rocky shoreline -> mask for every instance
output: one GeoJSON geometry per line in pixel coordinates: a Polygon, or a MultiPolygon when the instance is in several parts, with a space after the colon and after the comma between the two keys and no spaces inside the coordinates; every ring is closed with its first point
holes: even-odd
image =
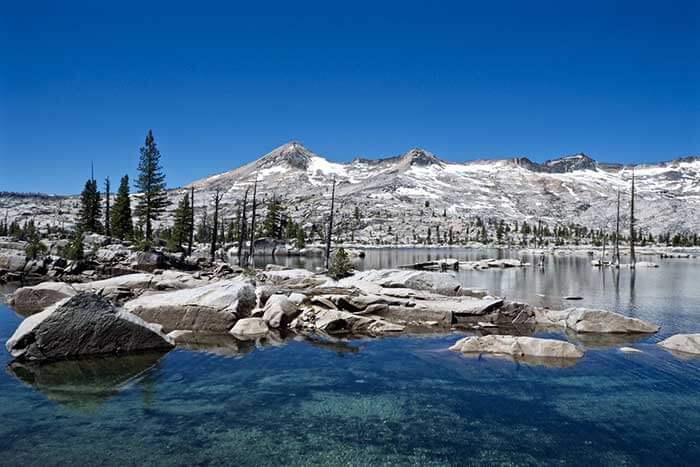
{"type": "MultiPolygon", "coordinates": [[[[299,335],[314,340],[353,336],[388,336],[413,334],[467,332],[472,333],[454,344],[452,350],[471,355],[493,354],[531,363],[559,366],[572,364],[584,355],[586,338],[594,336],[645,336],[658,332],[657,325],[609,311],[580,308],[551,310],[492,296],[487,291],[464,288],[451,273],[395,269],[362,271],[338,280],[302,269],[287,269],[271,265],[266,270],[235,272],[231,268],[217,275],[157,270],[80,283],[48,282],[19,288],[10,296],[9,303],[17,312],[28,316],[5,345],[15,359],[26,362],[47,362],[95,355],[118,354],[184,347],[203,350],[231,337],[240,342],[280,341],[288,335],[299,335]],[[541,329],[556,329],[574,337],[574,343],[532,336],[541,329]]],[[[676,335],[659,344],[675,353],[700,354],[698,335],[676,335]]]]}

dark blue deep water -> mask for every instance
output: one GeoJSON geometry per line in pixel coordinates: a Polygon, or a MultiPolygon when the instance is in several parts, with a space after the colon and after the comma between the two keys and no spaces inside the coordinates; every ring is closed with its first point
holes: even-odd
{"type": "MultiPolygon", "coordinates": [[[[33,367],[13,364],[3,349],[0,360],[0,458],[0,465],[297,465],[301,464],[366,465],[384,464],[457,465],[697,465],[700,458],[700,359],[674,356],[654,344],[664,337],[677,332],[700,332],[700,261],[668,259],[660,268],[601,272],[590,267],[589,258],[549,258],[544,272],[536,268],[458,273],[465,285],[483,287],[512,298],[555,307],[564,306],[563,295],[577,294],[585,298],[576,305],[603,307],[659,323],[663,328],[658,335],[637,339],[600,339],[552,334],[585,347],[586,356],[570,367],[547,367],[494,358],[470,358],[445,350],[463,334],[345,340],[290,338],[284,341],[249,344],[223,338],[211,351],[177,350],[169,353],[86,360],[33,367]],[[640,348],[641,354],[620,353],[622,345],[640,348]]],[[[492,256],[492,252],[396,250],[369,252],[364,267],[385,267],[426,258],[492,256]]],[[[4,343],[22,318],[0,304],[0,337],[4,343]]]]}

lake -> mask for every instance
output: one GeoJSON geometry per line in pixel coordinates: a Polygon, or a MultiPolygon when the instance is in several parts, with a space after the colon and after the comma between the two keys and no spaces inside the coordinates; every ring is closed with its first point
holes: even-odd
{"type": "MultiPolygon", "coordinates": [[[[447,350],[463,333],[341,340],[292,338],[255,344],[223,338],[208,351],[176,350],[166,354],[147,354],[84,360],[40,366],[12,365],[5,350],[0,356],[5,371],[0,376],[0,462],[4,465],[161,465],[224,464],[247,465],[313,464],[530,465],[692,465],[700,458],[700,358],[679,358],[654,345],[663,338],[676,332],[700,332],[700,263],[696,260],[657,260],[661,268],[616,271],[591,268],[589,257],[548,257],[545,269],[533,268],[456,272],[464,285],[484,288],[509,298],[557,308],[574,305],[609,309],[663,325],[658,335],[640,338],[592,339],[552,332],[541,335],[570,340],[586,348],[586,355],[573,366],[554,368],[489,357],[471,358],[447,350]],[[640,349],[642,354],[620,353],[623,344],[640,349]],[[583,295],[583,301],[565,302],[565,295],[583,295]]],[[[519,253],[482,250],[395,249],[369,251],[357,268],[382,268],[442,257],[477,259],[519,253]]],[[[23,318],[0,304],[0,336],[4,342],[23,318]]],[[[321,259],[284,258],[275,260],[289,265],[315,267],[321,259]]]]}

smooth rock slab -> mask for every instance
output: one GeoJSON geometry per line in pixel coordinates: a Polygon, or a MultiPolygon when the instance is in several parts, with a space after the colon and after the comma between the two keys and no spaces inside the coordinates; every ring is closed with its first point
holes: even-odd
{"type": "Polygon", "coordinates": [[[627,317],[618,313],[609,311],[583,308],[571,308],[562,310],[535,309],[535,320],[536,324],[561,326],[579,333],[654,333],[659,330],[659,326],[636,318],[627,317]]]}
{"type": "Polygon", "coordinates": [[[465,353],[482,353],[506,355],[517,357],[560,358],[581,358],[584,353],[572,344],[564,341],[529,337],[504,335],[488,335],[486,336],[469,336],[458,341],[449,349],[465,353]]]}
{"type": "Polygon", "coordinates": [[[263,319],[271,328],[279,328],[284,327],[296,317],[299,313],[297,305],[283,295],[272,295],[268,300],[264,308],[263,319]]]}
{"type": "Polygon", "coordinates": [[[427,291],[442,295],[459,295],[461,284],[452,274],[435,272],[386,269],[388,270],[372,270],[360,272],[355,274],[349,279],[352,281],[365,281],[373,283],[385,288],[404,288],[416,290],[427,291]]]}
{"type": "Polygon", "coordinates": [[[9,303],[17,312],[21,314],[36,313],[59,301],[77,294],[76,290],[71,285],[60,282],[45,282],[34,286],[22,287],[16,290],[10,298],[9,303]]]}
{"type": "Polygon", "coordinates": [[[115,307],[98,295],[82,293],[59,302],[40,313],[31,316],[25,319],[6,343],[7,350],[16,359],[31,361],[57,360],[90,355],[127,353],[129,352],[172,348],[172,344],[167,340],[160,327],[146,322],[130,313],[115,307]]]}
{"type": "Polygon", "coordinates": [[[251,284],[234,280],[227,280],[193,288],[142,296],[124,303],[124,308],[147,321],[160,324],[167,330],[191,330],[228,332],[233,326],[238,318],[248,316],[251,310],[255,307],[256,301],[255,289],[251,284]]]}
{"type": "Polygon", "coordinates": [[[696,333],[694,334],[676,334],[658,343],[658,345],[668,350],[685,353],[687,354],[700,355],[700,333],[696,333]]]}

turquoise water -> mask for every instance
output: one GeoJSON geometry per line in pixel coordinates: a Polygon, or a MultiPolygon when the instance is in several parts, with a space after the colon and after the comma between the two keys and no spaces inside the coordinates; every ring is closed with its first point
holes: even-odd
{"type": "MultiPolygon", "coordinates": [[[[690,262],[669,262],[657,270],[638,270],[633,282],[629,270],[604,280],[581,259],[563,258],[543,272],[534,270],[469,272],[458,274],[467,285],[487,286],[512,296],[553,302],[574,291],[584,296],[583,305],[601,305],[659,322],[663,327],[659,335],[641,339],[577,340],[577,336],[551,335],[576,341],[587,348],[585,357],[572,366],[556,368],[495,358],[470,358],[445,350],[462,334],[344,340],[290,338],[258,345],[222,337],[210,351],[175,350],[169,353],[68,362],[39,367],[11,365],[8,353],[0,353],[0,364],[7,369],[0,376],[0,465],[194,465],[217,464],[252,465],[308,464],[533,465],[696,465],[700,455],[700,359],[678,358],[654,345],[661,337],[677,331],[700,331],[699,264],[690,262]],[[617,350],[620,345],[632,345],[645,353],[628,355],[617,350]]],[[[22,318],[5,307],[0,309],[0,336],[4,342],[22,318]]]]}

